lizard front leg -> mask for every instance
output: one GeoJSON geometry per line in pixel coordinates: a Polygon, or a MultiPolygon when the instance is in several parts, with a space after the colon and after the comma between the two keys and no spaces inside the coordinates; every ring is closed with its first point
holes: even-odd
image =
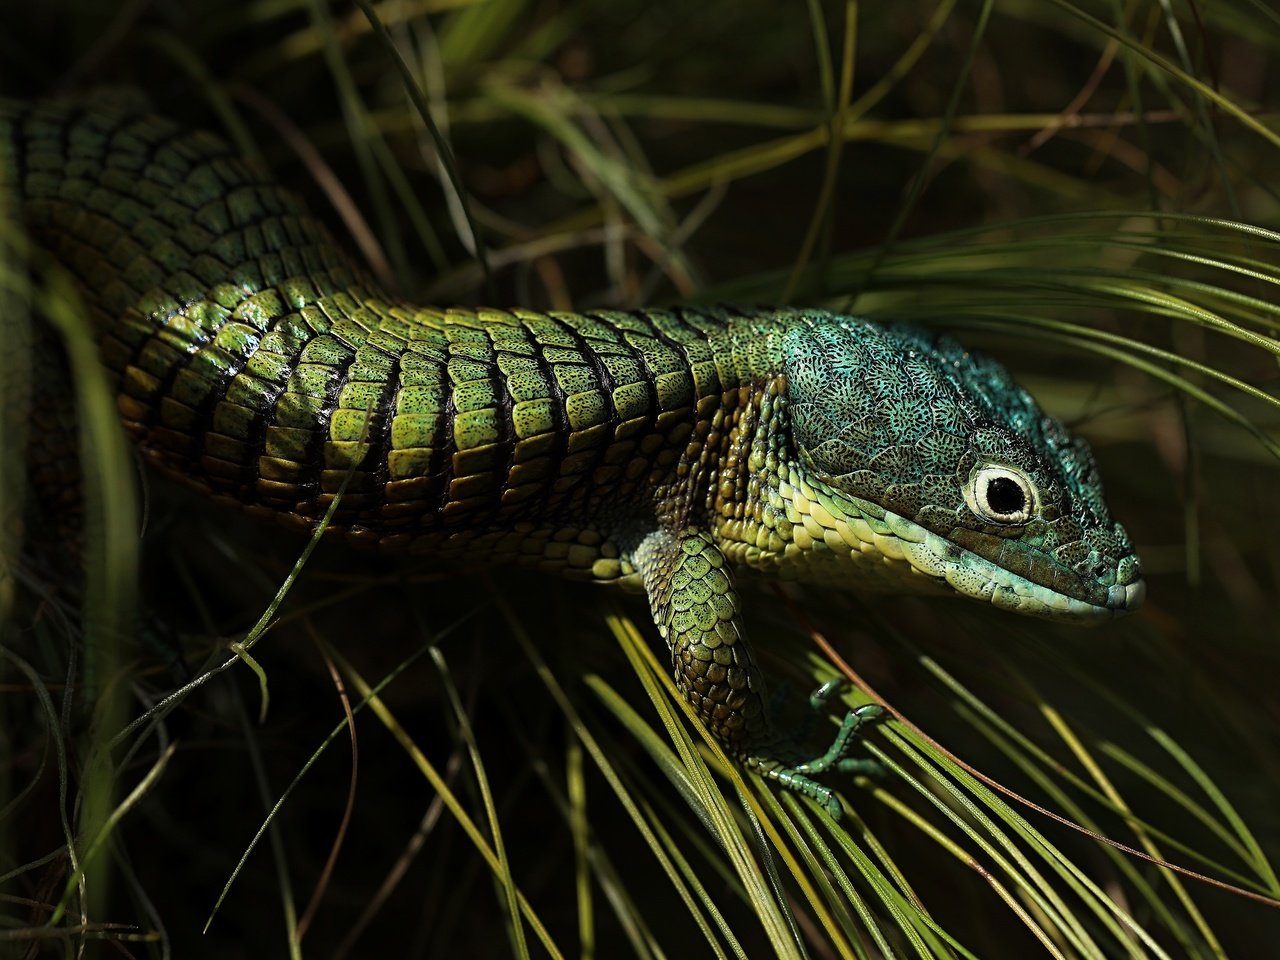
{"type": "Polygon", "coordinates": [[[837,819],[842,805],[831,790],[808,776],[831,768],[844,771],[865,769],[867,762],[844,757],[860,724],[878,713],[878,709],[863,708],[848,714],[832,747],[818,759],[807,761],[789,738],[776,734],[768,715],[764,679],[741,627],[740,606],[726,559],[707,532],[691,527],[678,533],[663,529],[647,535],[634,552],[634,564],[640,572],[658,630],[671,651],[676,685],[714,736],[744,765],[819,802],[837,819]]]}

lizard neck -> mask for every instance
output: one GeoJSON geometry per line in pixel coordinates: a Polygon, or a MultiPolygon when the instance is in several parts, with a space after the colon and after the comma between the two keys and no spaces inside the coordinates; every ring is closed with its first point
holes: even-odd
{"type": "Polygon", "coordinates": [[[744,384],[722,407],[723,440],[709,477],[707,500],[707,525],[717,546],[736,567],[815,585],[878,590],[936,592],[936,577],[912,561],[914,544],[900,540],[901,519],[874,503],[846,495],[823,480],[798,453],[793,439],[786,376],[778,374],[744,384]]]}

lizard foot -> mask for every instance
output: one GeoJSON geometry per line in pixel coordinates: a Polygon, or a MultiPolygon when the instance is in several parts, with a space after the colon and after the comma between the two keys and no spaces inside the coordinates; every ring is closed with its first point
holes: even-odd
{"type": "MultiPolygon", "coordinates": [[[[789,741],[783,741],[752,750],[742,758],[745,765],[787,788],[809,797],[821,804],[833,819],[839,819],[843,811],[840,801],[832,790],[812,778],[817,775],[829,772],[875,775],[884,774],[883,766],[874,759],[847,756],[863,726],[884,714],[882,708],[873,703],[848,711],[830,747],[817,758],[794,763],[791,758],[804,755],[789,741]]],[[[810,705],[816,710],[824,708],[832,697],[847,684],[843,677],[820,686],[809,698],[810,705]]]]}

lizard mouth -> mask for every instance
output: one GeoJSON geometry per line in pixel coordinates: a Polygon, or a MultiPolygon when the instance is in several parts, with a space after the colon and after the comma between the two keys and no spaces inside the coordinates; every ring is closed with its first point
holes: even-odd
{"type": "Polygon", "coordinates": [[[988,601],[998,608],[1047,619],[1072,621],[1085,624],[1101,623],[1132,611],[1141,605],[1145,597],[1145,581],[1138,577],[1127,583],[1110,585],[1104,602],[1099,604],[1076,598],[1030,580],[948,540],[907,519],[885,511],[884,523],[891,529],[902,557],[918,572],[950,587],[959,594],[975,599],[988,601]]]}
{"type": "MultiPolygon", "coordinates": [[[[1118,582],[1108,586],[1095,582],[1088,600],[1035,581],[998,564],[971,549],[872,502],[833,491],[826,483],[795,476],[779,490],[791,528],[791,540],[786,549],[809,557],[832,556],[835,549],[853,558],[864,572],[876,571],[878,575],[859,585],[866,589],[903,589],[901,575],[908,574],[923,587],[926,582],[972,599],[989,602],[996,607],[1040,618],[1095,626],[1135,610],[1145,600],[1145,585],[1136,562],[1117,563],[1118,582]],[[887,567],[890,579],[882,579],[887,567]]],[[[821,564],[823,582],[847,584],[847,569],[821,564]]]]}

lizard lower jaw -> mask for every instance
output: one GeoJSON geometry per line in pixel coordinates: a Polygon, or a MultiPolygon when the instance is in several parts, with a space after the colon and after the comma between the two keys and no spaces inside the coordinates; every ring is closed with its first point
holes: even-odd
{"type": "MultiPolygon", "coordinates": [[[[1110,588],[1105,605],[1100,605],[1059,594],[1019,578],[991,584],[988,598],[996,607],[1044,619],[1067,620],[1084,626],[1099,625],[1131,612],[1141,604],[1145,596],[1145,581],[1140,580],[1127,585],[1115,585],[1110,588]]],[[[985,589],[979,594],[967,594],[982,600],[987,593],[985,589]]]]}
{"type": "Polygon", "coordinates": [[[1002,609],[1046,619],[1068,620],[1085,625],[1099,624],[1136,609],[1145,598],[1145,582],[1139,578],[1128,584],[1117,584],[1110,587],[1105,602],[1098,604],[1072,597],[1031,581],[972,552],[964,549],[904,518],[886,513],[885,521],[897,537],[897,547],[904,558],[921,573],[943,581],[958,593],[977,600],[985,600],[1002,609]]]}

